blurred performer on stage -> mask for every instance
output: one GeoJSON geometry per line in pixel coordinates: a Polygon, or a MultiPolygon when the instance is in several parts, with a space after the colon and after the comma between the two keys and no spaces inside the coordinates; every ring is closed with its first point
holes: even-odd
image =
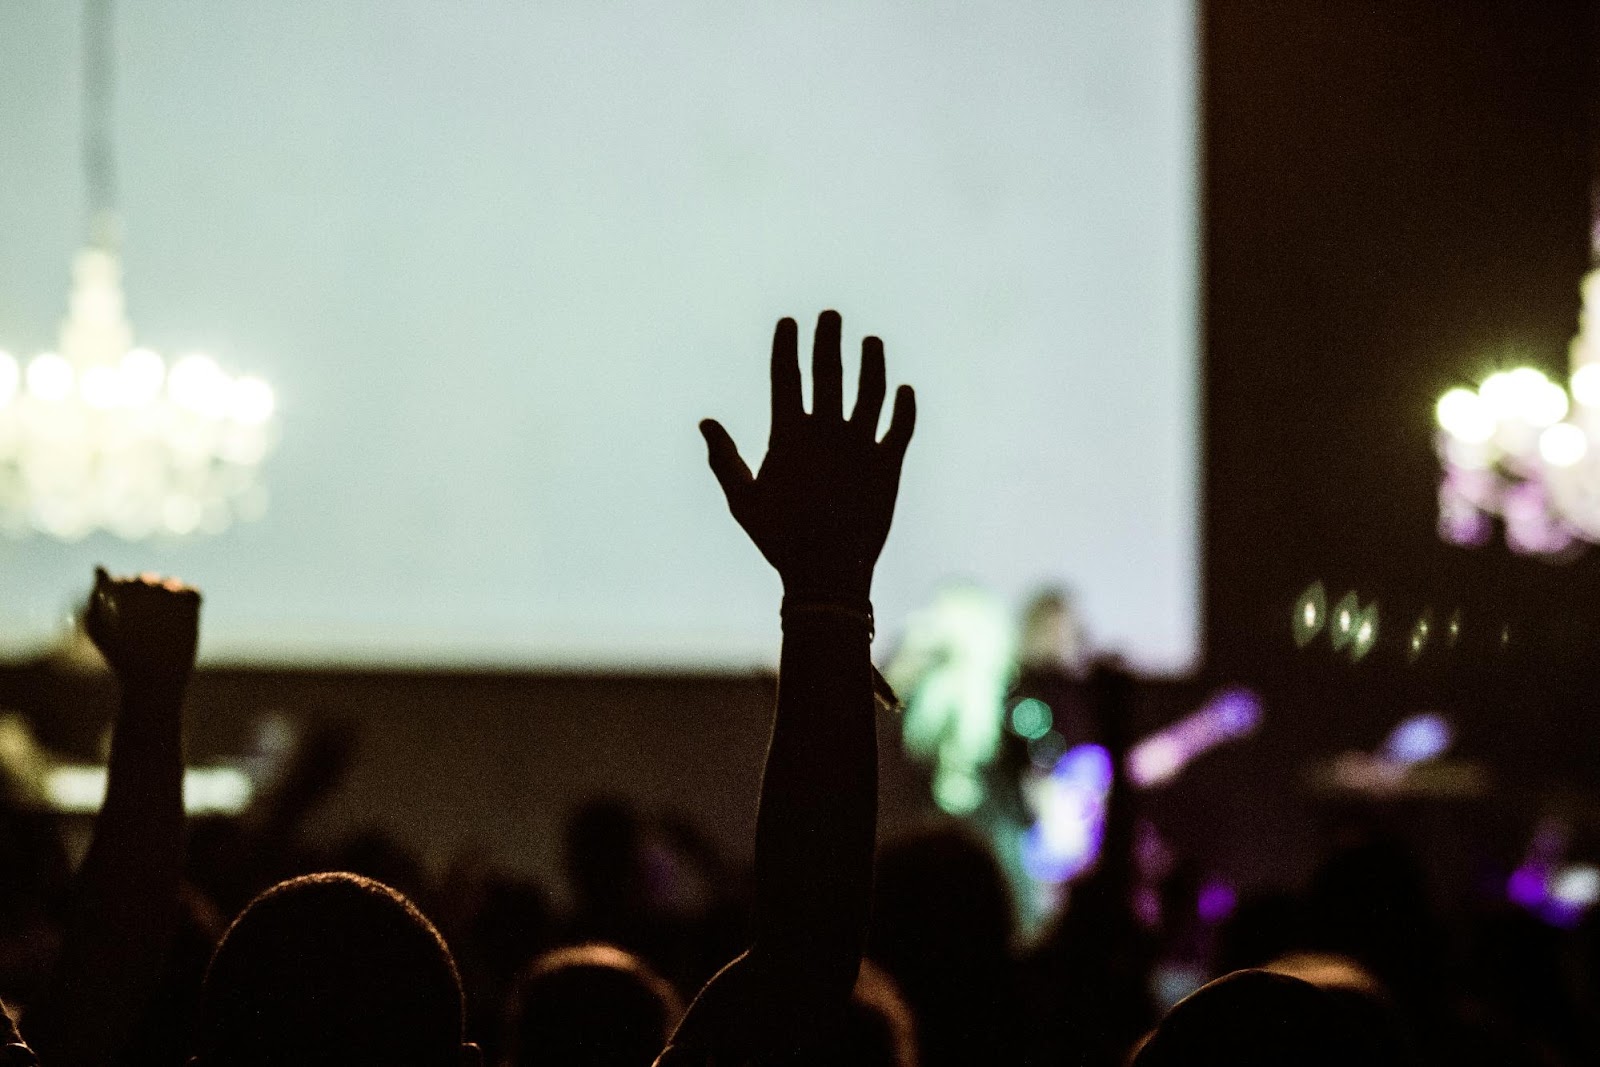
{"type": "Polygon", "coordinates": [[[1109,774],[1099,755],[1082,692],[1082,676],[1088,658],[1083,630],[1066,591],[1049,587],[1031,598],[1019,626],[1000,598],[972,584],[941,588],[930,605],[909,617],[903,641],[885,674],[904,702],[903,744],[909,753],[930,768],[933,800],[943,811],[970,821],[986,835],[1011,880],[1021,931],[1036,932],[1059,898],[1059,885],[1092,866],[1109,774]]]}

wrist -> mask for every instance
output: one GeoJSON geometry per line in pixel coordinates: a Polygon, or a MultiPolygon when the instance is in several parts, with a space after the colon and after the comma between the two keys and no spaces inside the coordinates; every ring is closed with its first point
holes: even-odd
{"type": "Polygon", "coordinates": [[[185,696],[191,672],[184,671],[175,673],[147,673],[143,672],[119,674],[118,678],[125,700],[146,704],[181,703],[185,696]]]}
{"type": "Polygon", "coordinates": [[[872,580],[872,568],[861,569],[844,569],[824,574],[781,574],[786,602],[807,603],[816,602],[858,604],[870,611],[870,596],[872,580]]]}
{"type": "Polygon", "coordinates": [[[780,616],[785,628],[795,625],[821,625],[830,627],[864,631],[869,641],[875,636],[875,619],[870,601],[863,597],[843,597],[831,595],[796,594],[788,593],[783,600],[780,616]]]}

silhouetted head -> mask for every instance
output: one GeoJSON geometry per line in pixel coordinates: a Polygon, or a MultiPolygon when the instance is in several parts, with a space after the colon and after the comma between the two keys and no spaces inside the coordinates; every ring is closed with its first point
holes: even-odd
{"type": "Polygon", "coordinates": [[[23,1040],[10,1009],[4,1002],[0,1000],[0,1067],[37,1067],[38,1059],[31,1049],[23,1040]]]}
{"type": "Polygon", "coordinates": [[[910,1007],[896,985],[886,972],[868,961],[863,961],[836,1045],[816,1060],[837,1067],[917,1067],[918,1061],[915,1019],[910,1007]]]}
{"type": "Polygon", "coordinates": [[[554,950],[534,961],[520,979],[508,1005],[507,1063],[516,1067],[648,1067],[663,1048],[683,1009],[670,985],[636,956],[610,945],[592,944],[554,950]]]}
{"type": "Polygon", "coordinates": [[[892,842],[878,862],[872,933],[872,953],[904,986],[909,980],[902,967],[931,967],[946,974],[951,966],[988,968],[1007,959],[1012,932],[1012,904],[1004,876],[990,848],[961,825],[944,825],[892,842]]]}
{"type": "Polygon", "coordinates": [[[403,895],[377,881],[347,873],[323,873],[283,881],[253,900],[230,926],[212,960],[203,987],[196,1042],[199,1067],[382,1064],[398,1067],[458,1067],[477,1050],[463,1044],[463,992],[452,956],[437,930],[403,895]]]}
{"type": "Polygon", "coordinates": [[[1328,991],[1300,979],[1261,970],[1243,970],[1219,978],[1178,1003],[1161,1022],[1134,1058],[1133,1067],[1347,1067],[1354,1064],[1388,1067],[1410,1063],[1410,1053],[1351,990],[1328,991]]]}

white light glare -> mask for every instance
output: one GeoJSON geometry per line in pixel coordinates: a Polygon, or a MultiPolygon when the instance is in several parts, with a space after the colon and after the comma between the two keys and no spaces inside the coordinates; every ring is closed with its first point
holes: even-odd
{"type": "Polygon", "coordinates": [[[225,415],[229,403],[231,382],[212,359],[202,354],[192,354],[182,358],[173,366],[168,376],[167,387],[173,402],[179,406],[204,416],[215,418],[225,415]]]}
{"type": "Polygon", "coordinates": [[[1454,388],[1442,395],[1436,405],[1436,417],[1441,428],[1453,438],[1468,443],[1482,443],[1488,441],[1495,431],[1496,420],[1491,406],[1483,396],[1465,388],[1454,388]]]}
{"type": "MultiPolygon", "coordinates": [[[[254,795],[254,782],[242,771],[231,765],[186,769],[183,781],[184,807],[189,814],[238,814],[247,807],[254,795]]],[[[44,775],[44,792],[51,805],[59,811],[74,813],[92,813],[98,811],[104,800],[107,778],[107,767],[98,765],[68,765],[54,767],[44,775]]]]}
{"type": "Polygon", "coordinates": [[[272,388],[260,378],[245,376],[233,383],[229,399],[229,413],[234,420],[242,424],[253,426],[264,424],[271,418],[275,407],[275,398],[272,388]]]}
{"type": "Polygon", "coordinates": [[[1590,363],[1579,367],[1572,373],[1570,385],[1573,397],[1579,405],[1586,407],[1600,407],[1600,364],[1590,363]]]}
{"type": "Polygon", "coordinates": [[[84,371],[79,382],[79,388],[85,402],[91,407],[104,410],[117,406],[122,401],[122,386],[117,370],[109,366],[92,366],[84,371]]]}
{"type": "Polygon", "coordinates": [[[166,373],[164,363],[158,354],[146,348],[136,348],[127,352],[120,361],[119,374],[124,400],[131,406],[143,405],[154,399],[160,392],[166,373]]]}
{"type": "Polygon", "coordinates": [[[1565,904],[1583,908],[1591,907],[1600,902],[1600,869],[1588,864],[1567,865],[1552,878],[1551,896],[1565,904]]]}
{"type": "Polygon", "coordinates": [[[1553,467],[1564,468],[1572,467],[1583,459],[1588,449],[1587,436],[1580,427],[1570,423],[1558,423],[1545,429],[1539,440],[1539,450],[1544,461],[1553,467]]]}
{"type": "Polygon", "coordinates": [[[48,401],[62,401],[72,393],[74,376],[71,364],[57,353],[42,353],[29,362],[26,372],[26,383],[29,392],[40,399],[48,401]]]}

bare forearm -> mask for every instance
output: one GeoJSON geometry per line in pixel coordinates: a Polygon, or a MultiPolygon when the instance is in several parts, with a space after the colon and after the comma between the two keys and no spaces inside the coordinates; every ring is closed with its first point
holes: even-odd
{"type": "Polygon", "coordinates": [[[181,685],[134,685],[126,688],[113,734],[105,800],[96,819],[92,842],[78,876],[62,954],[44,1000],[30,1014],[30,1035],[44,1062],[66,1064],[108,1064],[121,1049],[162,964],[174,926],[181,869],[184,820],[182,798],[181,685]]]}
{"type": "Polygon", "coordinates": [[[838,614],[801,611],[786,614],[776,719],[765,771],[756,841],[757,895],[756,959],[782,966],[815,995],[847,996],[858,968],[869,908],[876,819],[877,768],[868,621],[838,614]]]}

